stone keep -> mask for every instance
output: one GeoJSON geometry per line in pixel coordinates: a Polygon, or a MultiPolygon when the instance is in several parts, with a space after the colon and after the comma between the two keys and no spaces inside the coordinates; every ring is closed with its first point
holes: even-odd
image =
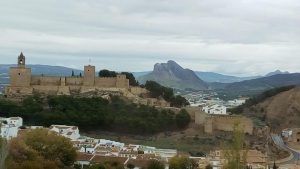
{"type": "Polygon", "coordinates": [[[25,57],[22,52],[18,57],[18,59],[17,63],[18,63],[17,67],[12,67],[10,70],[10,84],[11,86],[22,87],[29,87],[31,82],[31,69],[25,67],[25,57]]]}
{"type": "Polygon", "coordinates": [[[95,66],[87,65],[89,66],[84,66],[84,80],[83,85],[86,86],[94,86],[95,82],[95,66]]]}

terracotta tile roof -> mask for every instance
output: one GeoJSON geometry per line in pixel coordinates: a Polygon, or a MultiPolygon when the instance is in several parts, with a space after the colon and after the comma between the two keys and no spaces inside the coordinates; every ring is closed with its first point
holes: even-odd
{"type": "Polygon", "coordinates": [[[91,160],[94,155],[93,154],[79,153],[78,152],[76,160],[79,161],[90,161],[90,158],[91,160]]]}
{"type": "Polygon", "coordinates": [[[124,164],[127,160],[129,158],[121,157],[115,157],[101,156],[97,155],[90,161],[93,163],[98,163],[113,162],[111,161],[122,163],[120,164],[124,164]]]}
{"type": "Polygon", "coordinates": [[[138,154],[137,157],[138,160],[143,160],[156,159],[156,155],[154,154],[138,154]]]}

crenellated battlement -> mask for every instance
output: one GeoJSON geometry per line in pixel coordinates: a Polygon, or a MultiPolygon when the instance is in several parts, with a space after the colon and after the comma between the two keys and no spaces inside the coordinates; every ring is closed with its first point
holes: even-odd
{"type": "Polygon", "coordinates": [[[82,87],[87,88],[112,88],[129,89],[129,81],[126,77],[126,75],[118,75],[115,77],[96,77],[95,69],[96,70],[95,66],[90,65],[84,66],[84,77],[77,77],[69,76],[71,77],[57,76],[51,76],[45,75],[33,76],[31,72],[31,68],[26,68],[25,61],[25,57],[22,52],[18,58],[18,67],[10,67],[10,83],[4,93],[8,96],[14,94],[24,95],[28,95],[33,94],[29,91],[40,91],[44,93],[48,92],[53,94],[56,91],[57,94],[61,93],[66,94],[70,94],[70,87],[80,87],[80,91],[82,87]]]}

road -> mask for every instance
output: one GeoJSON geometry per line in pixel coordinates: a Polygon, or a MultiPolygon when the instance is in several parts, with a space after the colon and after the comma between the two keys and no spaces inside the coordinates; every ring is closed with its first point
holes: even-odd
{"type": "Polygon", "coordinates": [[[275,144],[282,149],[283,149],[291,153],[292,157],[292,158],[280,164],[296,164],[300,159],[300,152],[291,148],[286,145],[282,139],[282,137],[276,134],[271,134],[272,139],[275,144]]]}

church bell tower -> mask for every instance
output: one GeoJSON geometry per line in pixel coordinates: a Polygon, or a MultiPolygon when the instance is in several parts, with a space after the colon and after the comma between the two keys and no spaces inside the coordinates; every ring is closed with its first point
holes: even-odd
{"type": "Polygon", "coordinates": [[[22,52],[21,53],[18,57],[18,67],[25,67],[25,57],[22,52]]]}
{"type": "Polygon", "coordinates": [[[13,87],[29,87],[31,82],[31,68],[26,68],[25,65],[25,57],[21,51],[21,54],[18,56],[17,65],[16,67],[11,67],[10,70],[10,86],[13,87]]]}

